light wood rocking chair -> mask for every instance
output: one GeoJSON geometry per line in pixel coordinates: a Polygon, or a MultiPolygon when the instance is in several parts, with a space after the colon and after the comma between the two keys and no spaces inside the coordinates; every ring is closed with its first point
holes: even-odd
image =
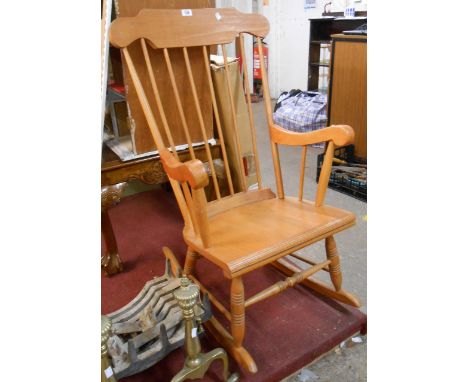
{"type": "MultiPolygon", "coordinates": [[[[258,368],[248,352],[242,345],[245,332],[245,309],[255,303],[278,293],[299,283],[344,303],[358,307],[359,303],[355,297],[341,288],[342,280],[339,257],[333,235],[355,224],[355,217],[352,213],[323,204],[335,148],[352,143],[354,139],[353,129],[348,126],[331,126],[321,130],[305,133],[295,133],[275,125],[273,121],[267,76],[260,39],[269,32],[269,24],[266,18],[257,14],[244,14],[233,9],[152,10],[144,9],[136,17],[120,17],[112,23],[109,39],[114,46],[121,48],[165,170],[168,176],[185,223],[183,236],[188,248],[184,272],[198,282],[192,274],[197,257],[203,256],[221,268],[225,276],[231,280],[231,306],[229,311],[210,293],[211,302],[231,322],[231,334],[214,317],[207,327],[242,367],[254,374],[258,368]],[[241,191],[235,192],[229,163],[220,122],[220,112],[212,82],[208,52],[212,45],[221,46],[236,138],[237,152],[240,153],[235,100],[227,62],[226,45],[234,41],[239,36],[245,93],[254,150],[258,189],[247,191],[244,166],[240,166],[244,172],[241,191]],[[269,128],[277,190],[277,196],[268,188],[263,188],[258,158],[244,48],[244,33],[252,35],[258,41],[264,93],[264,101],[269,128]],[[229,196],[221,196],[198,99],[203,90],[210,93],[229,189],[229,196]],[[284,195],[278,148],[278,144],[302,146],[302,156],[298,197],[289,197],[284,195]],[[327,141],[327,148],[314,202],[303,200],[303,187],[307,145],[327,141]],[[267,264],[274,265],[290,277],[247,299],[244,296],[243,275],[267,264]],[[196,158],[189,132],[196,127],[202,130],[212,181],[216,192],[216,200],[207,202],[204,188],[209,184],[210,178],[202,162],[196,158]],[[171,134],[175,122],[184,129],[191,157],[188,162],[180,162],[171,134]],[[324,239],[327,259],[318,264],[293,253],[298,250],[324,239]],[[166,115],[162,103],[159,90],[161,86],[171,86],[179,115],[166,115]],[[188,92],[193,95],[198,118],[192,121],[186,119],[180,92],[188,92]],[[193,76],[189,55],[203,53],[205,73],[203,78],[193,76]],[[186,64],[184,73],[175,73],[170,59],[180,53],[186,64]],[[321,270],[329,272],[333,287],[309,277],[321,270]],[[288,254],[312,265],[304,270],[283,259],[288,254]],[[152,71],[152,59],[165,61],[166,71],[155,75],[152,71]],[[131,49],[142,49],[145,62],[133,62],[131,49]],[[148,71],[150,83],[142,83],[139,76],[141,70],[148,71]]],[[[242,163],[242,157],[231,158],[242,163]]]]}

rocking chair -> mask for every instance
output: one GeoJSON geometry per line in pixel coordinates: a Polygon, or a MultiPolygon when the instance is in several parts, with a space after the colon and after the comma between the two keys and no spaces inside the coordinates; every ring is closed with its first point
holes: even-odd
{"type": "Polygon", "coordinates": [[[128,66],[130,75],[184,220],[183,236],[188,248],[183,272],[197,282],[192,273],[197,257],[202,256],[221,268],[226,278],[231,279],[231,305],[229,311],[210,293],[211,303],[231,322],[231,334],[214,318],[206,325],[216,338],[242,367],[254,374],[257,370],[255,362],[243,345],[245,330],[245,308],[300,283],[320,293],[344,303],[358,307],[359,303],[355,297],[342,289],[342,277],[339,258],[334,238],[335,234],[355,224],[355,217],[352,213],[324,204],[335,148],[353,143],[354,131],[350,126],[332,126],[313,132],[297,133],[286,130],[274,124],[261,40],[269,32],[269,22],[260,14],[244,14],[230,8],[225,9],[161,10],[143,9],[136,17],[120,17],[111,24],[110,43],[121,49],[128,66]],[[244,33],[252,35],[258,41],[265,110],[268,122],[277,189],[277,195],[268,188],[263,187],[259,165],[245,56],[244,33]],[[258,189],[248,190],[240,147],[232,80],[225,46],[233,41],[239,38],[242,61],[243,84],[248,112],[258,185],[258,189]],[[221,46],[224,61],[225,83],[228,90],[238,156],[228,158],[218,105],[210,71],[209,51],[212,45],[221,46]],[[222,198],[214,165],[199,102],[201,92],[210,92],[213,111],[230,195],[222,198]],[[278,144],[303,147],[298,197],[285,196],[278,150],[278,144]],[[314,202],[302,199],[307,145],[327,142],[326,152],[314,202]],[[274,265],[289,277],[245,300],[242,276],[268,264],[274,265]],[[327,259],[319,264],[298,256],[294,252],[321,240],[325,240],[327,259]],[[176,128],[183,128],[192,160],[181,163],[171,132],[176,128]],[[190,132],[199,128],[203,136],[210,176],[202,162],[196,158],[190,132]],[[163,86],[172,88],[173,100],[176,104],[178,113],[166,114],[160,90],[163,86]],[[187,120],[183,102],[188,93],[193,98],[197,118],[187,120]],[[235,161],[242,172],[239,192],[234,189],[231,161],[235,161]],[[202,57],[204,72],[194,77],[190,57],[202,57]],[[321,270],[328,271],[333,287],[309,277],[321,270]],[[284,258],[289,255],[296,257],[310,264],[309,268],[303,270],[284,258]],[[205,190],[210,181],[214,184],[216,199],[208,203],[205,190]],[[186,64],[176,72],[171,58],[176,56],[186,64]],[[140,48],[145,60],[133,60],[131,52],[140,48]],[[160,60],[160,72],[155,74],[152,69],[154,60],[160,60]],[[141,81],[142,70],[151,81],[141,81]]]}

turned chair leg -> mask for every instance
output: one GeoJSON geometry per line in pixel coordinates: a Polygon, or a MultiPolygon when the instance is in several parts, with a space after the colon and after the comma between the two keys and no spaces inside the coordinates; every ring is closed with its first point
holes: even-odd
{"type": "Polygon", "coordinates": [[[192,274],[195,266],[196,261],[199,257],[199,255],[195,252],[189,248],[187,251],[184,267],[184,274],[188,276],[192,274]]]}
{"type": "Polygon", "coordinates": [[[239,364],[243,368],[251,373],[256,373],[258,370],[256,363],[246,349],[242,345],[245,333],[245,308],[244,287],[241,277],[232,278],[231,287],[231,309],[230,313],[231,333],[229,333],[214,315],[205,325],[211,333],[216,339],[230,354],[239,364]]]}
{"type": "Polygon", "coordinates": [[[235,347],[241,347],[244,338],[245,332],[245,311],[244,288],[243,283],[241,277],[237,277],[232,279],[231,288],[231,333],[233,338],[233,342],[235,347]]]}
{"type": "Polygon", "coordinates": [[[342,284],[342,274],[340,264],[340,260],[335,241],[332,235],[326,238],[325,244],[327,259],[331,261],[329,265],[330,277],[336,291],[340,291],[342,284]]]}

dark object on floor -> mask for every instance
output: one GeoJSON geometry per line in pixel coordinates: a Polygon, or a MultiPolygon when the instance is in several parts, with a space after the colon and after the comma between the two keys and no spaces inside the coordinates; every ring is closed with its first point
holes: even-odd
{"type": "Polygon", "coordinates": [[[260,97],[256,94],[253,94],[252,92],[251,97],[251,102],[253,103],[257,103],[261,101],[260,97]]]}
{"type": "MultiPolygon", "coordinates": [[[[246,317],[248,335],[245,342],[256,360],[259,369],[257,374],[241,373],[236,363],[231,363],[234,371],[239,372],[242,381],[269,382],[281,380],[333,348],[341,342],[357,332],[366,330],[366,316],[356,309],[321,296],[301,286],[289,289],[271,299],[264,300],[251,309],[246,317]]],[[[129,302],[142,288],[146,280],[161,274],[166,263],[162,250],[163,245],[170,247],[178,257],[179,262],[183,262],[183,254],[187,249],[182,237],[183,222],[176,203],[171,194],[162,190],[154,190],[124,198],[120,204],[109,211],[123,261],[126,265],[126,271],[109,278],[101,277],[102,314],[110,313],[129,302]]],[[[184,361],[184,352],[180,349],[171,353],[156,365],[143,372],[120,380],[125,382],[168,381],[179,371],[184,361]]],[[[205,259],[200,259],[194,272],[207,288],[216,292],[218,299],[229,306],[229,281],[224,278],[220,270],[205,259]]],[[[245,294],[249,297],[284,277],[282,273],[271,267],[264,267],[245,276],[245,294]]],[[[222,381],[221,363],[214,364],[202,381],[222,381]]],[[[202,348],[211,349],[220,346],[208,332],[202,340],[202,348]]],[[[219,320],[227,324],[221,315],[219,320]]]]}
{"type": "MultiPolygon", "coordinates": [[[[354,156],[354,145],[349,145],[335,150],[333,164],[328,187],[335,190],[354,197],[367,203],[367,164],[362,160],[354,156]]],[[[324,154],[319,154],[317,158],[317,172],[316,181],[318,182],[320,175],[324,154]]]]}

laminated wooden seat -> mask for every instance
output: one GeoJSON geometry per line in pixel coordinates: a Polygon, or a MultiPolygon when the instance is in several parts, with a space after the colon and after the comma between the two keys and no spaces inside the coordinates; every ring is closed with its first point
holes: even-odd
{"type": "Polygon", "coordinates": [[[241,366],[252,373],[257,372],[257,365],[243,345],[245,334],[245,310],[257,302],[281,292],[300,283],[336,300],[354,306],[360,305],[354,296],[342,289],[342,275],[334,235],[356,223],[354,214],[324,204],[335,148],[353,143],[354,131],[350,126],[338,125],[307,133],[294,133],[274,124],[261,39],[267,35],[269,28],[268,20],[260,14],[243,14],[234,9],[209,9],[183,10],[142,10],[136,17],[120,17],[113,22],[110,29],[110,43],[121,49],[138,97],[185,223],[183,235],[188,248],[183,272],[193,279],[209,297],[213,306],[231,322],[229,333],[214,316],[206,325],[213,335],[241,366]],[[250,97],[250,82],[247,70],[244,42],[245,34],[253,37],[258,42],[265,111],[268,125],[276,182],[276,193],[263,186],[257,149],[255,129],[250,97]],[[208,53],[216,45],[224,58],[223,68],[234,141],[228,155],[220,115],[226,117],[225,110],[221,113],[213,84],[208,53]],[[231,280],[231,303],[229,308],[224,306],[194,276],[194,265],[201,255],[223,270],[225,277],[231,280]],[[298,146],[303,152],[300,164],[299,191],[297,197],[285,196],[278,149],[278,145],[298,146]],[[198,99],[208,93],[211,99],[217,137],[221,150],[228,195],[222,194],[208,142],[214,137],[208,136],[198,99]],[[303,200],[303,191],[307,146],[326,141],[326,150],[314,201],[303,200]],[[274,265],[289,277],[252,296],[245,296],[242,275],[266,265],[274,265]],[[247,182],[245,158],[241,155],[237,109],[245,99],[253,151],[253,160],[257,183],[255,191],[247,182]],[[241,87],[245,97],[233,95],[237,84],[233,84],[225,46],[238,39],[241,56],[241,87]],[[297,255],[295,251],[321,240],[325,242],[326,260],[317,263],[297,255]],[[191,159],[181,163],[171,132],[175,127],[183,129],[191,159]],[[202,134],[209,172],[197,157],[191,137],[194,128],[202,134]],[[181,92],[193,97],[197,118],[187,119],[181,92]],[[171,94],[178,114],[165,111],[161,98],[162,86],[165,94],[171,94]],[[202,57],[204,73],[194,76],[190,57],[202,57]],[[332,285],[325,284],[311,277],[319,271],[329,272],[332,285]],[[183,58],[186,70],[174,72],[171,57],[183,58]],[[286,263],[286,256],[294,257],[311,266],[305,269],[286,263]],[[212,185],[216,199],[208,203],[206,195],[212,185]],[[132,52],[138,49],[143,53],[144,60],[132,58],[132,52]],[[143,72],[151,81],[141,81],[139,76],[143,72]],[[158,70],[155,74],[152,69],[156,60],[158,70]]]}
{"type": "Polygon", "coordinates": [[[355,223],[355,215],[349,212],[329,206],[315,207],[314,203],[305,201],[301,202],[296,198],[288,197],[277,199],[271,191],[272,198],[247,204],[218,213],[208,218],[208,229],[212,238],[209,248],[204,248],[193,235],[193,231],[185,230],[184,237],[188,245],[223,269],[229,278],[239,276],[281,256],[285,252],[290,253],[349,227],[355,223]]]}

